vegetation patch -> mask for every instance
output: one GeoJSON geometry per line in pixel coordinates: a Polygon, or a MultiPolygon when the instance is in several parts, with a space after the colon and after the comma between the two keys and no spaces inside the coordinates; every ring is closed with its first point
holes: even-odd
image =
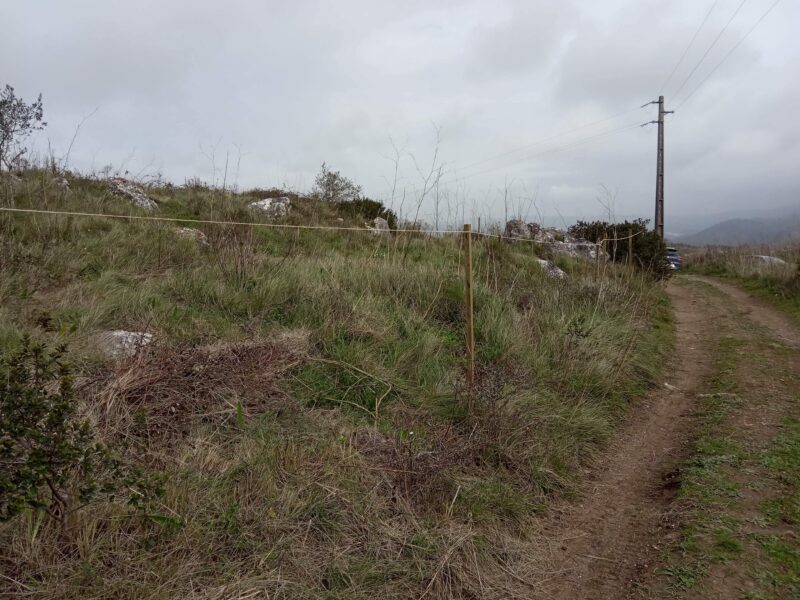
{"type": "MultiPolygon", "coordinates": [[[[60,597],[183,595],[200,589],[211,598],[261,593],[273,597],[502,597],[531,595],[537,581],[531,520],[555,498],[573,490],[578,470],[608,438],[627,405],[657,380],[672,342],[668,306],[659,283],[623,264],[609,264],[602,272],[578,259],[567,260],[568,279],[549,280],[532,248],[483,237],[472,240],[477,378],[471,387],[466,382],[464,259],[463,236],[276,228],[272,225],[362,227],[372,204],[351,197],[355,190],[333,177],[329,192],[347,197],[302,197],[270,191],[267,197],[290,197],[291,211],[271,217],[249,207],[256,194],[223,192],[192,182],[182,187],[152,185],[147,192],[170,222],[0,213],[0,343],[13,353],[25,335],[47,347],[67,345],[63,359],[74,378],[75,411],[92,424],[92,440],[105,445],[132,467],[159,472],[165,491],[140,515],[120,510],[128,492],[76,512],[71,546],[65,547],[58,522],[28,507],[0,526],[0,562],[14,592],[60,597]],[[114,330],[148,333],[155,341],[129,358],[112,358],[102,353],[97,337],[114,330]],[[175,233],[177,225],[202,229],[208,245],[175,233]],[[196,221],[236,221],[236,226],[196,221]]],[[[70,174],[68,190],[47,170],[29,170],[17,180],[0,180],[0,200],[5,206],[126,216],[146,214],[109,191],[104,181],[70,174]]]]}

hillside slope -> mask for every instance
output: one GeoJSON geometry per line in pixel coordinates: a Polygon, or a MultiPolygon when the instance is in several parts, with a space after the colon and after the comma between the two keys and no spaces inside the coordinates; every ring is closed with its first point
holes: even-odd
{"type": "Polygon", "coordinates": [[[778,219],[730,219],[714,225],[693,234],[678,237],[674,241],[689,245],[733,245],[756,244],[775,244],[800,239],[800,214],[778,219]]]}
{"type": "Polygon", "coordinates": [[[7,591],[44,598],[243,597],[259,593],[278,598],[529,597],[531,583],[541,579],[534,558],[542,542],[531,525],[553,499],[573,489],[577,469],[605,442],[628,403],[654,381],[669,350],[671,332],[662,287],[622,268],[561,259],[567,280],[548,279],[530,245],[509,245],[491,237],[474,240],[477,382],[472,392],[465,386],[463,252],[461,236],[430,237],[272,227],[276,225],[362,226],[364,220],[341,216],[334,205],[294,198],[290,214],[273,219],[248,207],[255,195],[223,193],[198,186],[149,190],[158,207],[152,214],[111,193],[105,182],[70,176],[68,187],[45,171],[0,181],[0,206],[138,217],[156,215],[176,222],[0,212],[0,343],[7,355],[26,334],[50,346],[65,343],[82,411],[98,434],[123,460],[166,477],[165,494],[139,512],[129,513],[118,499],[75,511],[68,529],[34,509],[0,525],[0,563],[7,591]],[[154,341],[130,357],[110,357],[99,342],[115,329],[150,334],[154,341]],[[208,245],[175,231],[178,225],[202,228],[208,245]],[[238,224],[195,223],[189,219],[238,224]]]}

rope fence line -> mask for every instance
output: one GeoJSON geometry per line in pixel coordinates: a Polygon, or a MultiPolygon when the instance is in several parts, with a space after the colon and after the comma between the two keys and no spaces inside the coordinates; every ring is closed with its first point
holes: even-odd
{"type": "MultiPolygon", "coordinates": [[[[373,233],[381,233],[385,230],[364,227],[353,227],[318,225],[297,225],[293,224],[212,220],[174,217],[162,217],[142,215],[121,215],[102,213],[32,209],[9,207],[0,207],[0,212],[102,218],[135,220],[161,222],[263,227],[273,229],[310,230],[343,231],[373,233]]],[[[557,241],[538,241],[533,239],[492,233],[471,231],[471,235],[490,238],[497,237],[507,240],[533,243],[543,245],[568,243],[557,241]]],[[[447,229],[431,230],[402,228],[386,230],[397,233],[434,234],[454,234],[463,235],[463,229],[447,229]]],[[[593,245],[599,245],[605,242],[622,241],[631,239],[643,233],[641,231],[628,236],[615,238],[605,238],[597,242],[581,242],[593,245]]]]}
{"type": "MultiPolygon", "coordinates": [[[[464,224],[463,230],[439,230],[397,229],[391,231],[399,232],[451,234],[459,235],[463,241],[464,261],[464,282],[466,309],[465,356],[466,360],[465,371],[468,388],[469,412],[474,411],[474,389],[475,355],[473,289],[473,267],[472,240],[473,236],[523,241],[540,244],[562,244],[566,242],[550,241],[538,242],[534,239],[505,236],[500,233],[496,234],[472,231],[470,224],[464,224]]],[[[172,217],[163,217],[140,215],[117,215],[97,213],[0,207],[0,212],[23,214],[38,214],[100,218],[124,219],[157,222],[227,225],[241,225],[293,230],[309,230],[352,231],[375,233],[384,231],[370,228],[315,225],[298,225],[271,223],[243,222],[197,219],[184,219],[172,217]]],[[[589,246],[596,246],[596,276],[600,277],[600,264],[601,248],[604,256],[607,246],[607,242],[628,240],[628,261],[631,261],[632,239],[644,232],[640,231],[628,236],[603,240],[596,242],[581,242],[589,246]]]]}
{"type": "MultiPolygon", "coordinates": [[[[362,227],[351,227],[316,225],[301,225],[255,222],[222,221],[172,217],[161,217],[141,215],[119,215],[111,214],[31,209],[25,209],[10,207],[0,207],[0,211],[8,212],[88,217],[153,221],[182,223],[228,225],[261,227],[277,229],[314,230],[357,231],[374,233],[383,231],[377,229],[362,227]]],[[[391,229],[395,232],[426,233],[461,234],[462,230],[438,230],[428,231],[417,229],[391,229]]]]}

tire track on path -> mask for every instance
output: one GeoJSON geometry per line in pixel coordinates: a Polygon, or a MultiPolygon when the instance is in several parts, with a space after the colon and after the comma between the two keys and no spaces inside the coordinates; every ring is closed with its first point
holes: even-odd
{"type": "Polygon", "coordinates": [[[607,452],[596,461],[585,484],[580,488],[577,502],[557,508],[545,524],[543,534],[551,541],[550,570],[557,574],[543,585],[547,597],[562,599],[613,599],[637,597],[644,581],[650,578],[662,539],[665,512],[677,492],[679,481],[674,480],[675,470],[685,457],[695,418],[695,398],[713,369],[713,351],[717,342],[720,322],[726,317],[724,309],[695,286],[682,280],[672,280],[666,288],[673,305],[676,351],[671,359],[665,383],[650,393],[632,408],[607,452]]]}

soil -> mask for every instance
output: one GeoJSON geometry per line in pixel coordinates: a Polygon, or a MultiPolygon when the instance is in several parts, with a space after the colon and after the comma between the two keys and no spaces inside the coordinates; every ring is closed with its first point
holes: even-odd
{"type": "MultiPolygon", "coordinates": [[[[740,330],[744,321],[752,321],[765,328],[771,338],[789,347],[800,347],[800,333],[788,318],[738,288],[710,278],[682,277],[669,282],[667,289],[673,305],[676,334],[676,350],[667,370],[666,381],[630,410],[627,418],[609,448],[592,466],[575,502],[556,508],[544,524],[544,536],[550,540],[550,578],[543,584],[545,597],[571,599],[575,598],[610,599],[653,597],[662,549],[676,542],[678,534],[673,501],[680,487],[680,466],[688,457],[697,421],[698,395],[706,391],[707,383],[714,374],[715,350],[722,332],[740,330]],[[714,285],[718,293],[713,293],[704,284],[714,285]]],[[[754,419],[755,435],[761,422],[754,419]]],[[[763,427],[773,428],[773,423],[763,422],[763,427]]],[[[771,375],[767,372],[760,375],[766,379],[771,375]]]]}
{"type": "Polygon", "coordinates": [[[729,297],[738,310],[741,317],[745,319],[749,319],[759,324],[767,329],[771,335],[783,343],[794,348],[800,348],[800,334],[796,322],[777,310],[752,297],[748,292],[734,285],[713,278],[696,275],[689,276],[689,280],[698,281],[714,286],[718,290],[729,297]]]}

